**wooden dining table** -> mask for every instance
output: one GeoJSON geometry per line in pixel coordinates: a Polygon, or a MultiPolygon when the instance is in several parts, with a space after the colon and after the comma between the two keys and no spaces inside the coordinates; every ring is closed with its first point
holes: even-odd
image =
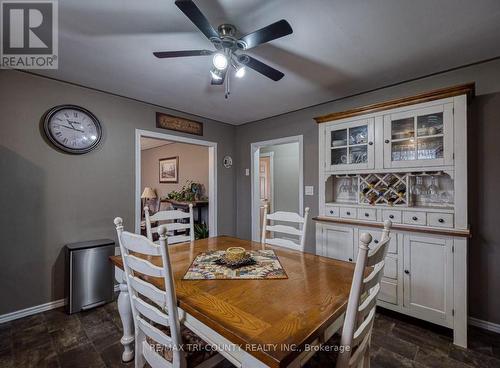
{"type": "MultiPolygon", "coordinates": [[[[223,356],[238,367],[298,367],[312,355],[315,349],[330,338],[342,325],[354,269],[353,264],[298,251],[275,247],[227,236],[221,236],[168,246],[174,276],[177,298],[182,322],[207,342],[214,345],[223,356]],[[214,250],[223,250],[233,246],[238,246],[250,250],[273,249],[287,274],[288,279],[226,280],[183,280],[183,276],[199,253],[214,250]]],[[[120,276],[120,294],[118,298],[118,307],[123,326],[124,335],[121,340],[124,347],[123,360],[128,361],[134,359],[134,328],[126,280],[120,276]]],[[[122,256],[112,256],[110,261],[118,268],[123,270],[122,256]]],[[[159,279],[150,279],[158,288],[164,288],[163,281],[159,279]]],[[[153,257],[152,263],[161,264],[161,258],[153,257]]]]}

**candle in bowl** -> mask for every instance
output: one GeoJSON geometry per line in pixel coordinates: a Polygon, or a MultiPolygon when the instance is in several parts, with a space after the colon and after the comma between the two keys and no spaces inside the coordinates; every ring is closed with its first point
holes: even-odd
{"type": "Polygon", "coordinates": [[[238,261],[244,258],[246,253],[246,251],[244,248],[240,247],[231,247],[226,250],[226,258],[230,261],[238,261]]]}

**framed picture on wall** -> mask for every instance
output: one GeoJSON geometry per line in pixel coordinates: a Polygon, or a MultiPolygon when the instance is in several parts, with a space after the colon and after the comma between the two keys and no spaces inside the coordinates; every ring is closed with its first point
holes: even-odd
{"type": "Polygon", "coordinates": [[[179,157],[163,158],[159,160],[159,183],[178,183],[179,157]]]}

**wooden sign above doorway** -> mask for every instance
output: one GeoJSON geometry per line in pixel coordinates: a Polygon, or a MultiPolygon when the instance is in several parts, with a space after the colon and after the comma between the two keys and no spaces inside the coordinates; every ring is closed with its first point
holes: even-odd
{"type": "Polygon", "coordinates": [[[157,112],[156,115],[156,127],[159,128],[177,131],[196,135],[203,136],[203,123],[194,121],[187,119],[166,114],[157,112]]]}

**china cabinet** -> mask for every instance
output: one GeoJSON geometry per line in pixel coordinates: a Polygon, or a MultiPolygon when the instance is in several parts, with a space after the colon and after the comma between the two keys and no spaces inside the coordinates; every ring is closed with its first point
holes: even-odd
{"type": "Polygon", "coordinates": [[[435,91],[316,118],[319,129],[319,215],[316,219],[316,252],[320,255],[351,262],[356,260],[360,234],[368,231],[373,237],[372,246],[376,246],[385,220],[392,220],[393,226],[390,248],[386,259],[378,305],[453,329],[455,344],[466,347],[467,340],[467,240],[470,235],[467,212],[467,103],[474,90],[473,83],[435,91]]]}

